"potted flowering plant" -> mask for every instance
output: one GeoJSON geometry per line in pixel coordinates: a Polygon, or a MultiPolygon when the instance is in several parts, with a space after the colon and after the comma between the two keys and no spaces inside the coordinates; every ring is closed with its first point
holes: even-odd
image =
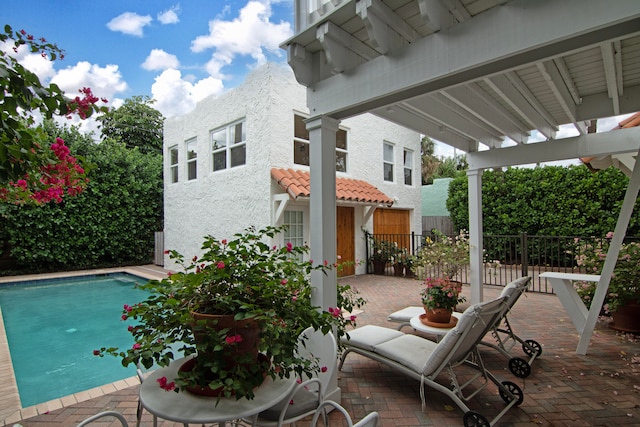
{"type": "Polygon", "coordinates": [[[422,299],[426,314],[427,319],[432,322],[447,324],[451,321],[451,314],[458,304],[467,301],[465,297],[461,295],[462,288],[461,283],[452,281],[445,277],[430,278],[425,279],[424,288],[421,293],[422,299]]]}
{"type": "MultiPolygon", "coordinates": [[[[610,282],[606,297],[602,308],[605,314],[611,314],[613,318],[612,328],[632,332],[640,332],[640,273],[638,269],[640,262],[640,242],[631,242],[622,244],[610,282]]],[[[609,232],[605,238],[592,243],[582,240],[578,240],[577,254],[575,258],[577,267],[590,274],[600,274],[604,265],[605,259],[610,246],[613,233],[609,232]]],[[[575,282],[574,287],[586,306],[589,307],[595,293],[597,282],[575,282]]]]}
{"type": "Polygon", "coordinates": [[[463,267],[469,265],[469,245],[468,234],[465,230],[461,230],[457,236],[449,237],[434,229],[435,239],[427,238],[423,246],[417,254],[413,266],[414,272],[420,277],[432,274],[454,280],[463,267]]]}
{"type": "Polygon", "coordinates": [[[387,264],[392,261],[397,251],[397,246],[395,243],[388,241],[374,238],[372,242],[372,253],[369,258],[373,266],[374,274],[383,275],[387,264]]]}
{"type": "Polygon", "coordinates": [[[355,324],[355,316],[343,317],[341,309],[350,311],[364,303],[349,287],[339,287],[338,306],[323,312],[311,304],[310,272],[316,269],[327,270],[333,266],[327,263],[315,266],[303,259],[308,247],[295,247],[290,244],[279,248],[266,243],[285,227],[267,227],[260,230],[248,228],[230,240],[219,240],[211,235],[206,237],[203,246],[204,255],[187,261],[177,251],[168,251],[170,255],[184,270],[159,281],[151,281],[140,287],[151,293],[145,301],[124,307],[123,320],[133,322],[127,327],[135,341],[134,347],[124,350],[105,348],[93,352],[98,355],[110,354],[121,358],[124,366],[134,363],[150,368],[154,365],[167,366],[177,350],[185,356],[196,354],[179,372],[179,378],[165,380],[160,385],[164,389],[187,390],[203,394],[252,398],[254,390],[268,374],[272,378],[289,376],[292,370],[300,376],[309,375],[321,368],[315,363],[299,356],[296,350],[300,333],[309,326],[326,333],[337,327],[338,338],[345,333],[346,327],[355,324]]]}

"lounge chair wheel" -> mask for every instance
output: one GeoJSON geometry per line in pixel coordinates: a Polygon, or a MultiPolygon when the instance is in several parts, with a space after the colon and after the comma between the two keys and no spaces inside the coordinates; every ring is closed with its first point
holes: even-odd
{"type": "Polygon", "coordinates": [[[489,421],[482,415],[473,411],[469,411],[464,414],[463,418],[464,426],[467,427],[489,427],[490,425],[489,421]]]}
{"type": "MultiPolygon", "coordinates": [[[[516,384],[509,381],[505,381],[501,383],[507,391],[508,390],[517,400],[515,406],[519,405],[523,402],[524,398],[523,392],[520,387],[516,384]]],[[[507,403],[511,403],[512,397],[502,388],[500,388],[499,391],[501,398],[507,403]]]]}
{"type": "Polygon", "coordinates": [[[509,369],[516,377],[521,378],[525,378],[529,376],[531,372],[531,367],[527,361],[521,358],[511,358],[508,363],[509,369]]]}
{"type": "Polygon", "coordinates": [[[525,340],[522,346],[524,351],[528,356],[532,356],[535,352],[538,357],[542,354],[542,348],[540,344],[536,341],[534,340],[525,340]]]}

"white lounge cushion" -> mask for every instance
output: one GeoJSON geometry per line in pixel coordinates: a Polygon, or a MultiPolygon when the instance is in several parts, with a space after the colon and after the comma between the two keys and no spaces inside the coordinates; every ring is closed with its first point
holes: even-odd
{"type": "Polygon", "coordinates": [[[394,329],[373,325],[366,325],[348,332],[349,338],[344,337],[340,340],[347,345],[370,351],[374,351],[376,347],[385,342],[404,335],[404,333],[394,329]]]}
{"type": "Polygon", "coordinates": [[[425,362],[436,348],[438,344],[434,342],[418,336],[410,334],[406,334],[376,346],[375,353],[379,355],[399,363],[420,375],[425,365],[425,362]]]}
{"type": "Polygon", "coordinates": [[[409,306],[388,315],[388,319],[389,321],[401,323],[410,321],[412,317],[419,315],[424,313],[424,307],[420,306],[409,306]]]}

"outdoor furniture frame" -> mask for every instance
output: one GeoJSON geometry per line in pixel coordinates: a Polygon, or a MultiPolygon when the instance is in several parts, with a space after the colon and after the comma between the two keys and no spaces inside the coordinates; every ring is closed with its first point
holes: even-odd
{"type": "Polygon", "coordinates": [[[410,377],[420,381],[420,390],[423,409],[425,405],[425,387],[429,387],[448,395],[464,413],[463,421],[465,426],[493,426],[511,407],[519,405],[523,400],[523,392],[517,384],[507,381],[501,382],[485,368],[477,346],[504,310],[505,298],[500,297],[493,300],[473,305],[464,312],[457,324],[441,341],[437,343],[413,334],[406,334],[395,329],[372,325],[367,325],[351,331],[348,338],[341,339],[345,349],[339,363],[340,370],[348,354],[354,352],[384,364],[410,377]],[[504,409],[490,422],[483,415],[470,410],[466,403],[488,385],[490,381],[496,385],[502,398],[507,403],[504,409]],[[460,384],[455,371],[462,365],[467,366],[476,371],[466,382],[460,384]],[[436,382],[437,377],[443,372],[447,373],[451,381],[451,388],[436,382]],[[479,380],[483,381],[465,396],[465,388],[479,380]]]}

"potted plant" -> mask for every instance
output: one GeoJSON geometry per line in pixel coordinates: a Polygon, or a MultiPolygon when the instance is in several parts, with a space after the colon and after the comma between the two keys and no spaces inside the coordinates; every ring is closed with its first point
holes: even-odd
{"type": "Polygon", "coordinates": [[[395,251],[392,257],[392,261],[394,268],[394,276],[404,276],[405,265],[407,261],[408,255],[407,249],[402,247],[397,246],[397,243],[394,243],[395,247],[394,246],[395,251]]]}
{"type": "Polygon", "coordinates": [[[372,244],[372,253],[370,257],[370,260],[373,266],[374,274],[380,275],[384,275],[387,263],[391,262],[393,255],[395,254],[396,248],[394,243],[389,241],[374,238],[372,244]]]}
{"type": "Polygon", "coordinates": [[[327,270],[333,266],[326,262],[315,266],[304,258],[309,248],[288,245],[278,248],[267,243],[285,227],[267,227],[260,230],[248,228],[228,241],[206,236],[203,246],[204,255],[187,260],[175,250],[167,252],[184,270],[159,281],[151,281],[140,287],[150,292],[149,298],[139,303],[124,306],[123,319],[132,323],[127,327],[135,341],[133,347],[122,351],[116,348],[104,348],[93,352],[98,355],[110,354],[121,358],[124,366],[140,363],[148,369],[154,365],[167,366],[174,357],[174,352],[181,352],[184,356],[195,355],[189,366],[183,365],[178,378],[169,379],[158,385],[166,389],[184,390],[213,395],[253,398],[253,389],[259,385],[267,374],[272,377],[288,377],[292,369],[298,376],[309,375],[322,367],[296,354],[300,332],[310,326],[325,333],[336,327],[338,338],[345,333],[346,327],[355,323],[355,316],[342,316],[342,309],[350,311],[364,303],[348,286],[339,286],[338,305],[323,312],[311,304],[310,272],[316,269],[327,270]]]}
{"type": "Polygon", "coordinates": [[[421,279],[425,275],[432,276],[432,275],[444,277],[450,280],[455,280],[461,269],[469,264],[469,242],[466,230],[461,230],[457,236],[449,237],[434,229],[434,239],[427,237],[425,243],[416,256],[413,266],[415,272],[421,279]]]}
{"type": "Polygon", "coordinates": [[[459,282],[453,282],[445,277],[436,277],[434,278],[427,278],[424,283],[424,288],[421,293],[423,303],[427,320],[434,323],[448,325],[451,320],[451,315],[456,306],[467,299],[461,295],[462,287],[459,282]]]}
{"type": "MultiPolygon", "coordinates": [[[[613,321],[610,325],[613,329],[629,332],[640,333],[640,271],[638,267],[640,263],[640,243],[636,242],[622,243],[602,309],[605,314],[611,314],[613,321]]],[[[578,241],[577,253],[575,257],[577,266],[587,273],[592,274],[600,274],[604,265],[605,259],[610,246],[613,233],[609,232],[605,238],[592,243],[584,241],[578,241]]],[[[587,307],[591,304],[598,282],[581,282],[577,281],[573,284],[577,292],[587,307]]]]}

